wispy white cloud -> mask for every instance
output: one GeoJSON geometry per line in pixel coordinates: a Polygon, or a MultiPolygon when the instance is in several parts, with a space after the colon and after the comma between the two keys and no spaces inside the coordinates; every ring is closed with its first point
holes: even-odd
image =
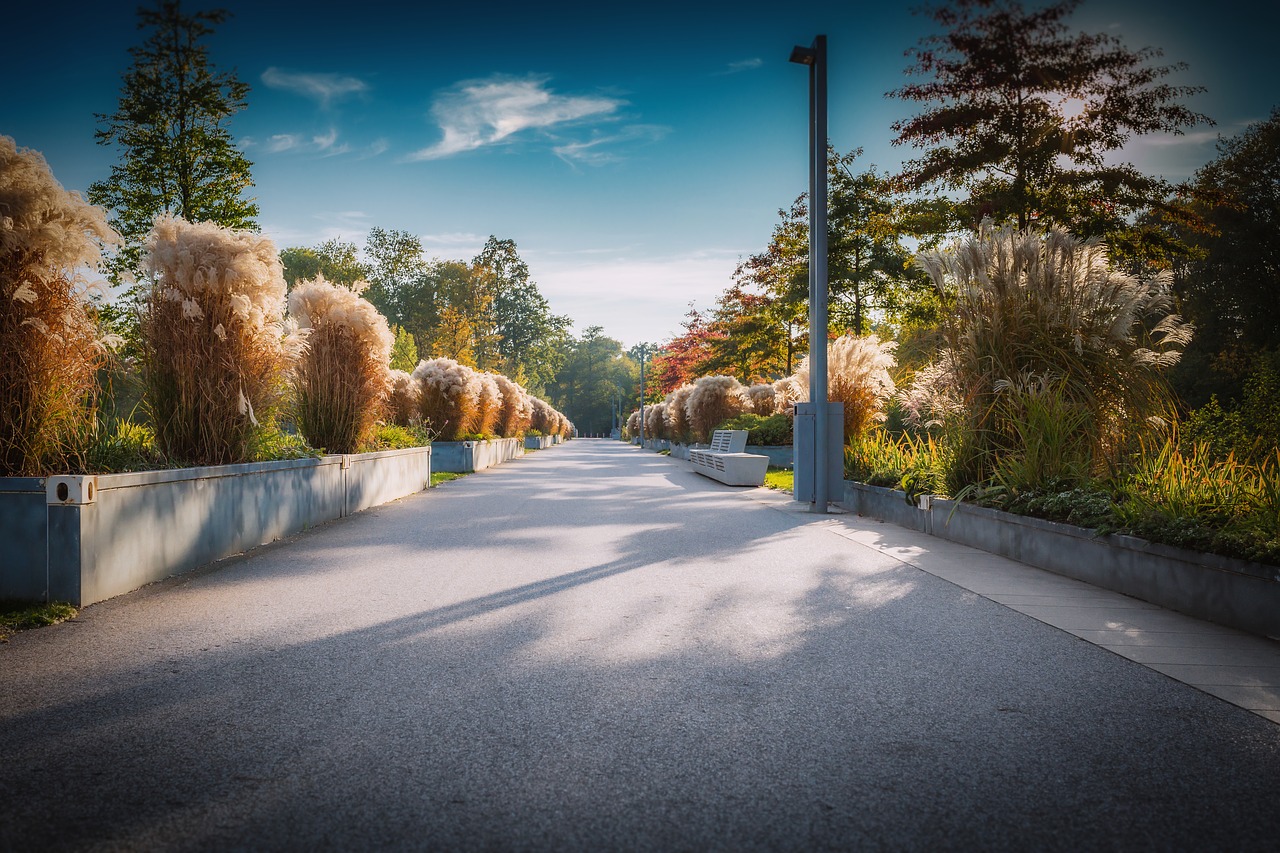
{"type": "Polygon", "coordinates": [[[1219,139],[1220,130],[1211,130],[1193,131],[1181,134],[1166,133],[1152,134],[1134,138],[1133,143],[1141,146],[1158,147],[1187,146],[1197,146],[1214,143],[1219,139]]]}
{"type": "Polygon", "coordinates": [[[270,136],[266,144],[266,148],[269,153],[279,153],[296,149],[301,143],[301,138],[293,134],[278,134],[270,136]]]}
{"type": "Polygon", "coordinates": [[[668,134],[671,128],[655,125],[645,125],[639,124],[621,127],[613,134],[594,134],[589,140],[565,142],[554,147],[553,152],[564,161],[571,164],[602,165],[623,159],[617,150],[618,146],[635,142],[656,142],[668,134]]]}
{"type": "Polygon", "coordinates": [[[312,137],[311,144],[316,151],[327,157],[345,154],[351,152],[351,145],[344,143],[338,145],[338,132],[336,128],[331,128],[328,132],[312,137]]]}
{"type": "Polygon", "coordinates": [[[495,75],[487,79],[463,81],[438,95],[430,112],[441,129],[442,137],[437,144],[415,151],[408,160],[434,160],[508,141],[522,131],[547,129],[591,119],[611,118],[625,102],[621,99],[599,95],[562,95],[548,88],[549,78],[532,76],[522,78],[495,75]]]}
{"type": "Polygon", "coordinates": [[[472,258],[480,252],[487,240],[487,236],[469,232],[451,232],[445,233],[420,235],[421,242],[427,254],[437,258],[458,260],[472,258]]]}
{"type": "MultiPolygon", "coordinates": [[[[345,142],[339,142],[340,133],[336,127],[330,127],[327,131],[315,134],[287,133],[276,134],[269,137],[265,144],[266,153],[318,154],[323,157],[331,157],[350,153],[353,149],[351,145],[345,142]]],[[[385,140],[377,140],[361,152],[362,157],[376,156],[386,150],[387,145],[385,140]]],[[[252,140],[248,140],[251,144],[256,145],[252,140]]]]}
{"type": "Polygon", "coordinates": [[[384,138],[379,138],[364,148],[360,153],[360,159],[367,159],[379,156],[389,150],[389,142],[384,138]]]}
{"type": "Polygon", "coordinates": [[[728,75],[761,68],[764,63],[762,58],[756,57],[751,58],[728,63],[724,68],[716,73],[720,75],[728,75]]]}
{"type": "Polygon", "coordinates": [[[275,67],[269,67],[261,76],[262,82],[271,88],[286,90],[317,101],[322,107],[327,108],[335,101],[350,95],[363,94],[369,90],[368,84],[358,78],[334,73],[301,73],[287,72],[275,67]]]}
{"type": "Polygon", "coordinates": [[[315,246],[329,239],[341,239],[361,246],[373,224],[372,214],[358,210],[317,212],[310,217],[312,225],[300,227],[296,224],[291,227],[269,222],[262,223],[263,232],[281,248],[295,246],[315,246]]]}

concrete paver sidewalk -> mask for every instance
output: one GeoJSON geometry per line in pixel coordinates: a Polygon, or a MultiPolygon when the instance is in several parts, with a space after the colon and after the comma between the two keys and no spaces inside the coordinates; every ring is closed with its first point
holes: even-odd
{"type": "MultiPolygon", "coordinates": [[[[19,635],[0,649],[0,849],[549,849],[562,850],[1273,848],[1280,821],[1274,802],[1280,754],[1277,725],[992,600],[998,595],[1059,596],[1044,580],[992,572],[991,557],[856,519],[795,513],[781,496],[719,485],[651,453],[608,441],[577,441],[320,528],[218,565],[88,608],[72,623],[19,635]],[[983,590],[981,595],[943,579],[944,571],[983,590]]],[[[1137,608],[1105,615],[1121,640],[1137,608]]],[[[1025,609],[1050,607],[1040,598],[1014,602],[1025,609]]]]}
{"type": "MultiPolygon", "coordinates": [[[[1280,724],[1280,643],[1187,616],[1120,594],[968,547],[894,526],[836,515],[831,531],[987,598],[1280,724]]],[[[808,507],[777,496],[755,496],[786,511],[805,512],[808,507]]]]}

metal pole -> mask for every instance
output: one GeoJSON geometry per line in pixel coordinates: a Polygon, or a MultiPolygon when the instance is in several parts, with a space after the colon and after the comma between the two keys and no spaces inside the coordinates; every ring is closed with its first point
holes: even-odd
{"type": "Polygon", "coordinates": [[[640,445],[643,449],[645,438],[644,430],[645,424],[644,402],[645,396],[645,377],[644,368],[647,351],[646,345],[642,344],[640,347],[640,436],[641,440],[640,445]]]}
{"type": "Polygon", "coordinates": [[[816,456],[814,477],[815,499],[810,508],[811,512],[826,513],[829,493],[829,453],[827,338],[828,334],[828,244],[827,221],[828,182],[827,169],[827,82],[826,67],[827,47],[825,35],[818,35],[812,46],[814,57],[810,70],[811,92],[811,113],[810,276],[810,399],[814,403],[816,456]]]}

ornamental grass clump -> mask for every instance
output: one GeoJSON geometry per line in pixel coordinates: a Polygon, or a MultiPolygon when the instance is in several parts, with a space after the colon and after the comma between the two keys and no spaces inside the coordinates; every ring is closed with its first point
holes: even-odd
{"type": "Polygon", "coordinates": [[[693,384],[687,384],[677,388],[668,394],[665,400],[667,421],[666,430],[667,435],[674,441],[686,443],[690,440],[691,429],[687,408],[688,399],[694,388],[693,384]]]}
{"type": "Polygon", "coordinates": [[[393,369],[389,373],[389,389],[386,404],[386,417],[390,423],[403,427],[413,426],[421,422],[420,385],[409,372],[393,369]]]}
{"type": "Polygon", "coordinates": [[[300,282],[288,295],[289,315],[307,335],[307,347],[294,369],[296,419],[299,430],[311,445],[331,453],[354,453],[371,438],[389,392],[389,361],[394,338],[384,317],[354,290],[327,282],[320,274],[314,279],[300,282]]]}
{"type": "Polygon", "coordinates": [[[100,336],[88,298],[89,290],[79,271],[99,265],[101,245],[118,241],[101,209],[90,205],[58,184],[42,155],[28,149],[19,150],[11,137],[0,135],[0,475],[35,476],[81,468],[79,461],[93,434],[98,372],[118,338],[100,336]]]}
{"type": "Polygon", "coordinates": [[[645,407],[645,433],[647,439],[659,440],[668,438],[668,425],[666,412],[667,408],[666,403],[658,403],[645,407]]]}
{"type": "Polygon", "coordinates": [[[531,428],[546,436],[557,434],[558,428],[557,411],[544,401],[539,398],[532,398],[531,428]]]}
{"type": "Polygon", "coordinates": [[[1001,405],[1001,396],[1035,383],[1054,388],[1065,411],[1078,413],[1095,470],[1114,463],[1133,435],[1145,430],[1151,420],[1168,416],[1172,400],[1164,376],[1191,337],[1191,328],[1172,312],[1172,296],[1167,273],[1145,281],[1111,268],[1104,245],[1095,239],[1081,240],[1057,228],[1045,234],[984,223],[978,234],[946,251],[924,252],[917,259],[948,303],[943,330],[946,363],[942,372],[952,380],[959,411],[953,489],[989,480],[1003,455],[1025,452],[1016,421],[1007,414],[1021,407],[1001,405]]]}
{"type": "Polygon", "coordinates": [[[150,282],[143,295],[141,330],[146,403],[159,449],[170,458],[191,464],[223,464],[249,461],[262,427],[270,424],[285,389],[289,371],[305,346],[305,335],[284,322],[286,288],[278,253],[269,239],[249,231],[227,229],[210,223],[193,224],[174,217],[158,217],[144,247],[143,268],[150,282]]]}
{"type": "Polygon", "coordinates": [[[447,357],[420,362],[412,374],[420,387],[420,408],[423,425],[437,433],[441,441],[456,441],[467,433],[478,412],[481,387],[475,371],[447,357]]]}
{"type": "Polygon", "coordinates": [[[517,383],[502,374],[495,374],[494,377],[501,395],[501,404],[497,421],[497,430],[502,437],[514,437],[524,434],[530,429],[533,410],[533,402],[526,390],[517,383]]]}
{"type": "Polygon", "coordinates": [[[777,403],[778,397],[777,392],[773,384],[755,384],[747,388],[746,392],[750,407],[750,413],[766,417],[777,413],[777,403]]]}
{"type": "Polygon", "coordinates": [[[701,441],[709,441],[711,434],[717,425],[745,411],[749,404],[743,386],[733,377],[720,375],[697,378],[685,405],[692,433],[701,441]]]}
{"type": "MultiPolygon", "coordinates": [[[[875,334],[861,337],[845,335],[829,343],[827,356],[828,400],[843,403],[843,442],[847,444],[862,435],[871,425],[885,420],[885,407],[896,388],[888,370],[896,366],[896,342],[882,341],[875,334]]],[[[804,402],[809,400],[809,359],[806,355],[791,381],[795,401],[804,402]]]]}
{"type": "Polygon", "coordinates": [[[492,436],[496,433],[503,400],[495,374],[483,372],[475,372],[475,380],[478,386],[477,406],[468,430],[469,433],[486,437],[492,436]]]}
{"type": "Polygon", "coordinates": [[[640,434],[641,414],[638,410],[632,412],[627,421],[626,426],[626,430],[629,437],[638,437],[640,434]]]}

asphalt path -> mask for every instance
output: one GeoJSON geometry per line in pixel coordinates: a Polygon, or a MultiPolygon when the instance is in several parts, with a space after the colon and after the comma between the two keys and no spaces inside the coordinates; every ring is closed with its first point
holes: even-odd
{"type": "Polygon", "coordinates": [[[697,476],[685,464],[614,442],[580,439],[91,607],[70,623],[18,635],[0,648],[0,850],[259,850],[876,850],[1275,850],[1280,833],[1280,726],[833,533],[827,520],[697,476]]]}

